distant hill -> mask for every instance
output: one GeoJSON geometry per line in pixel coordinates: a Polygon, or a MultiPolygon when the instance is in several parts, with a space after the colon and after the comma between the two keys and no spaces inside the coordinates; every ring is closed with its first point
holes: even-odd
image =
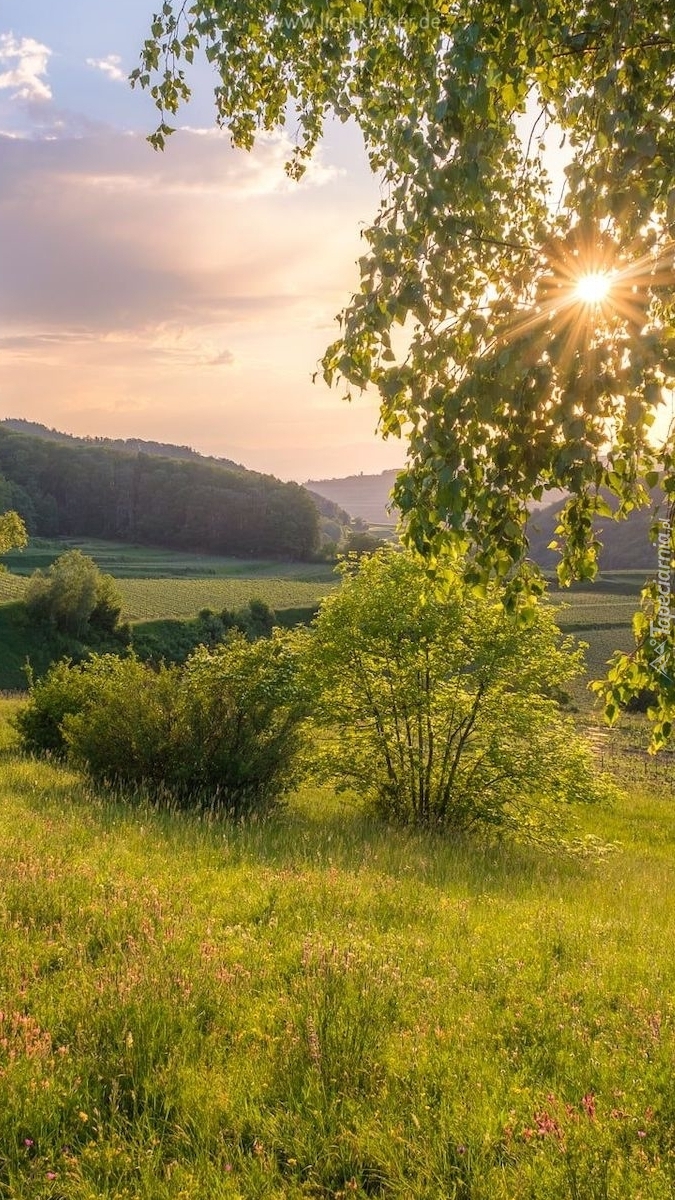
{"type": "Polygon", "coordinates": [[[123,439],[113,439],[105,437],[81,437],[50,428],[40,423],[18,418],[5,418],[0,421],[0,425],[12,431],[48,440],[83,446],[108,448],[133,453],[143,453],[149,455],[184,460],[195,460],[215,462],[230,468],[246,470],[242,465],[228,459],[202,455],[191,447],[133,438],[123,439]]]}
{"type": "MultiPolygon", "coordinates": [[[[307,481],[304,486],[312,492],[329,498],[340,505],[355,517],[361,518],[371,524],[397,524],[398,514],[396,508],[389,512],[390,495],[400,469],[390,469],[377,474],[360,474],[347,477],[307,481]]],[[[553,503],[561,504],[564,498],[564,492],[557,490],[550,492],[541,502],[533,501],[531,507],[534,512],[553,503]]]]}
{"type": "MultiPolygon", "coordinates": [[[[597,518],[593,523],[596,534],[603,545],[599,558],[601,570],[656,570],[656,549],[649,537],[649,530],[653,520],[651,509],[643,509],[632,512],[625,521],[615,522],[606,518],[597,518]]],[[[562,504],[560,500],[532,514],[529,524],[530,557],[544,569],[555,569],[560,557],[556,551],[548,549],[548,544],[556,538],[555,531],[562,504]]],[[[654,499],[657,503],[661,498],[661,494],[655,494],[654,499]]]]}
{"type": "Polygon", "coordinates": [[[320,517],[315,503],[304,488],[220,460],[204,458],[186,448],[187,454],[159,455],[156,448],[148,452],[144,442],[137,448],[111,446],[103,440],[76,439],[42,427],[30,434],[0,424],[0,512],[12,507],[22,515],[32,536],[100,538],[137,544],[245,557],[272,557],[303,560],[313,555],[321,542],[320,517]]]}
{"type": "MultiPolygon", "coordinates": [[[[114,439],[102,437],[80,437],[20,418],[5,418],[0,421],[0,428],[48,441],[74,446],[115,450],[128,454],[138,454],[206,464],[211,464],[247,475],[270,479],[275,477],[262,476],[229,459],[203,455],[191,447],[135,438],[123,439],[114,439]]],[[[336,503],[321,494],[308,492],[318,512],[321,540],[339,542],[344,532],[352,523],[352,516],[336,503]]],[[[2,511],[2,493],[0,489],[0,511],[2,511]]]]}
{"type": "Polygon", "coordinates": [[[396,511],[390,512],[386,508],[390,500],[390,495],[399,469],[390,469],[375,475],[362,474],[339,478],[307,481],[304,486],[313,493],[317,493],[335,502],[352,515],[373,524],[396,524],[398,519],[396,511]]]}

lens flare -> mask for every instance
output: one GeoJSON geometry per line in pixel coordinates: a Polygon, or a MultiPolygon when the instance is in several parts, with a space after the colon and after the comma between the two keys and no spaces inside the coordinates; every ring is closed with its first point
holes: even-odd
{"type": "Polygon", "coordinates": [[[582,275],[576,283],[574,290],[576,299],[587,305],[597,305],[607,298],[612,282],[610,275],[604,272],[589,272],[582,275]]]}

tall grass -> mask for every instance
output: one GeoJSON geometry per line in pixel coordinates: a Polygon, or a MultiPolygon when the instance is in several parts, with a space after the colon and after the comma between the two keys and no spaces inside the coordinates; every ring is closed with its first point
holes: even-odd
{"type": "Polygon", "coordinates": [[[380,1196],[410,1200],[670,1200],[675,1190],[674,984],[675,812],[670,801],[635,794],[614,812],[587,811],[583,829],[617,845],[607,856],[552,858],[511,844],[452,843],[374,824],[343,798],[308,787],[274,823],[235,826],[156,811],[140,798],[132,808],[50,766],[4,754],[0,791],[0,1195],[17,1200],[150,1200],[380,1196]]]}

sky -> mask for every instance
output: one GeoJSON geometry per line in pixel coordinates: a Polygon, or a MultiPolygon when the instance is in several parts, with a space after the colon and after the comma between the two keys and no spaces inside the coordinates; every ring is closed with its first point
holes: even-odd
{"type": "Polygon", "coordinates": [[[288,180],[283,169],[289,146],[283,135],[265,136],[252,154],[233,150],[214,124],[210,68],[198,68],[194,101],[180,113],[181,128],[159,155],[144,140],[157,123],[150,97],[127,84],[152,17],[153,0],[0,0],[0,416],[22,417],[79,435],[146,438],[188,445],[291,480],[380,471],[403,463],[404,446],[376,435],[377,403],[367,396],[346,404],[339,392],[311,379],[324,349],[338,334],[335,317],[358,284],[356,261],[363,250],[359,232],[374,216],[380,194],[354,129],[331,127],[310,172],[299,185],[288,180]]]}

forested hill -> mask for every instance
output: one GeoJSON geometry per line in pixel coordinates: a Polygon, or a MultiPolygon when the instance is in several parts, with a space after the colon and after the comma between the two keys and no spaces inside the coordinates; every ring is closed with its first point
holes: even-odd
{"type": "Polygon", "coordinates": [[[303,559],[311,555],[320,542],[319,511],[307,491],[301,487],[218,460],[201,458],[193,451],[185,460],[62,437],[34,436],[12,430],[0,422],[0,511],[15,507],[25,519],[31,535],[91,537],[223,554],[303,559]]]}
{"type": "Polygon", "coordinates": [[[240,470],[247,470],[242,465],[228,459],[205,456],[189,446],[173,444],[135,438],[115,439],[104,437],[80,437],[21,418],[5,418],[0,421],[0,426],[12,431],[38,437],[47,440],[88,447],[100,447],[128,452],[185,460],[214,462],[219,465],[240,470]]]}

